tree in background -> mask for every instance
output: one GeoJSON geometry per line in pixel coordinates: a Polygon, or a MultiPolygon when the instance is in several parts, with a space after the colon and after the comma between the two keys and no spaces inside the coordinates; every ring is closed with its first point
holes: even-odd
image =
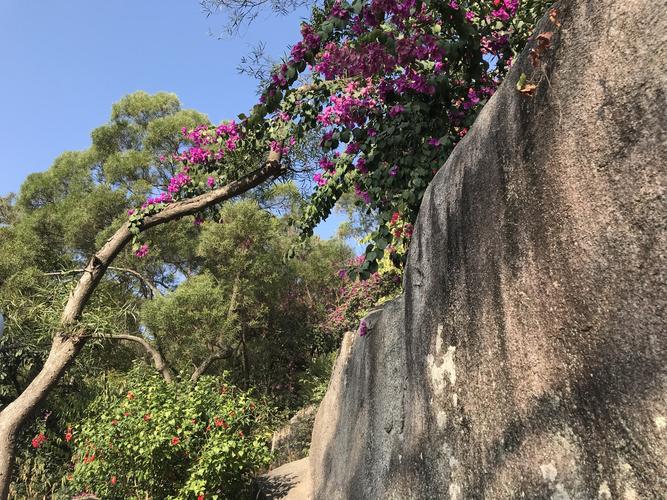
{"type": "MultiPolygon", "coordinates": [[[[183,148],[181,128],[205,121],[205,114],[181,110],[176,95],[163,93],[153,96],[140,92],[126,97],[114,106],[109,124],[94,131],[93,147],[85,151],[64,153],[47,172],[28,176],[17,199],[10,203],[3,201],[3,225],[0,230],[0,307],[7,316],[6,333],[0,341],[0,400],[3,410],[27,388],[45,362],[53,339],[62,331],[59,319],[72,288],[72,279],[78,278],[91,252],[105,241],[112,230],[121,226],[127,218],[127,210],[152,192],[164,188],[174,169],[159,163],[159,156],[176,145],[183,148]]],[[[128,253],[119,256],[107,279],[101,282],[79,325],[86,335],[107,338],[115,334],[136,332],[138,306],[160,283],[169,287],[186,251],[197,229],[186,223],[178,226],[163,248],[161,261],[151,260],[140,261],[128,253]],[[170,258],[175,248],[176,260],[170,258]]],[[[134,352],[130,349],[116,345],[113,358],[104,354],[112,348],[96,339],[91,350],[85,350],[43,408],[56,411],[40,414],[23,435],[19,473],[18,484],[27,488],[44,487],[45,477],[59,477],[54,471],[67,460],[65,451],[53,447],[43,475],[34,473],[39,468],[29,455],[31,438],[43,430],[57,436],[65,423],[76,418],[98,390],[96,381],[109,367],[128,368],[134,352]]]]}
{"type": "MultiPolygon", "coordinates": [[[[340,279],[334,273],[350,255],[350,249],[339,240],[325,241],[313,239],[297,260],[284,261],[284,253],[298,238],[285,222],[261,209],[253,199],[236,203],[225,204],[220,211],[220,222],[203,224],[197,253],[202,262],[202,272],[186,279],[174,292],[144,304],[141,319],[161,346],[167,358],[174,359],[178,370],[189,370],[191,366],[210,368],[210,363],[217,361],[218,368],[213,373],[228,369],[233,382],[244,387],[253,387],[262,394],[271,394],[276,403],[284,406],[297,399],[296,380],[313,358],[335,348],[338,339],[330,335],[315,334],[326,313],[327,306],[334,301],[340,279]]],[[[198,369],[191,375],[195,380],[202,370],[198,369]]]]}
{"type": "MultiPolygon", "coordinates": [[[[317,323],[324,307],[300,302],[309,286],[320,299],[330,292],[337,264],[350,255],[343,244],[312,241],[312,251],[302,253],[305,259],[285,265],[282,257],[296,236],[282,220],[259,208],[260,203],[292,213],[302,202],[297,190],[286,185],[261,190],[244,203],[227,205],[221,210],[219,223],[202,225],[195,219],[173,223],[170,231],[150,240],[151,252],[142,258],[127,250],[117,256],[79,322],[81,334],[91,348],[82,350],[68,374],[42,406],[44,410],[20,438],[18,469],[20,495],[49,494],[69,463],[68,447],[62,437],[68,427],[84,416],[88,404],[99,395],[125,386],[121,379],[137,355],[146,356],[168,382],[180,373],[194,382],[208,369],[220,374],[225,366],[236,368],[240,360],[253,360],[253,380],[263,380],[265,391],[284,383],[285,372],[303,369],[309,351],[317,351],[318,345],[307,346],[309,326],[317,323]],[[141,306],[177,321],[166,330],[146,336],[141,306]],[[267,369],[258,357],[266,357],[272,349],[282,353],[281,359],[289,358],[288,346],[301,357],[267,369]],[[37,436],[50,436],[49,446],[38,446],[39,454],[30,443],[37,436]],[[230,359],[216,369],[210,364],[219,357],[230,359]],[[221,321],[212,313],[218,307],[225,311],[221,321]],[[225,280],[227,272],[239,275],[236,280],[225,280]],[[242,351],[236,349],[242,337],[246,342],[242,351]],[[299,315],[311,319],[298,322],[299,315]]],[[[0,304],[7,316],[7,333],[0,341],[0,397],[4,408],[24,391],[46,360],[50,341],[63,329],[58,317],[75,281],[84,271],[85,257],[127,220],[127,211],[167,188],[177,167],[159,158],[184,147],[182,128],[205,119],[203,114],[181,110],[177,98],[170,94],[150,95],[140,92],[125,97],[113,107],[111,123],[94,130],[91,150],[63,154],[48,171],[28,177],[16,202],[3,199],[2,254],[0,261],[0,304]]],[[[288,404],[296,395],[283,398],[288,404]]]]}

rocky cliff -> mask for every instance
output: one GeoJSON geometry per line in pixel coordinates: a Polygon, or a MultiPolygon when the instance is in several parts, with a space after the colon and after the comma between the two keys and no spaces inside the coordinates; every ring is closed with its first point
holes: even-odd
{"type": "Polygon", "coordinates": [[[508,78],[430,186],[422,204],[406,270],[404,295],[370,316],[368,336],[346,339],[332,381],[316,420],[309,464],[313,495],[319,499],[626,498],[667,498],[667,201],[667,2],[642,0],[566,0],[557,4],[557,18],[542,20],[537,33],[552,32],[535,68],[528,55],[536,40],[521,54],[508,78]],[[528,77],[520,93],[516,87],[522,73],[528,77]]]}

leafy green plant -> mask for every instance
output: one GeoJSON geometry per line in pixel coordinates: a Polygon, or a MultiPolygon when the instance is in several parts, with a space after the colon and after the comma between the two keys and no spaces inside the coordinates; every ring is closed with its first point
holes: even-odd
{"type": "Polygon", "coordinates": [[[314,358],[299,381],[302,388],[303,398],[303,405],[312,404],[318,405],[325,396],[337,354],[336,352],[331,352],[314,358]]]}
{"type": "Polygon", "coordinates": [[[267,432],[268,412],[260,409],[250,394],[225,383],[224,378],[203,376],[196,385],[187,382],[166,383],[157,375],[144,373],[130,384],[131,390],[120,396],[99,398],[91,406],[90,416],[82,423],[73,427],[72,436],[74,471],[65,478],[66,490],[73,494],[85,492],[109,499],[122,498],[241,498],[248,493],[251,480],[256,471],[270,462],[271,456],[267,444],[271,434],[267,432]]]}

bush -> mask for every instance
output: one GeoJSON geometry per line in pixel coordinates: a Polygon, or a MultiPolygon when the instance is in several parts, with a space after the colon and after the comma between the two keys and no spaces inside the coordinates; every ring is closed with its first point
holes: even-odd
{"type": "Polygon", "coordinates": [[[240,498],[248,494],[251,481],[257,469],[268,464],[272,458],[267,444],[271,434],[267,431],[268,413],[260,410],[249,394],[227,384],[218,377],[202,377],[196,385],[189,382],[166,383],[156,375],[144,376],[133,381],[131,390],[119,398],[100,397],[92,404],[88,419],[72,430],[74,472],[64,479],[70,493],[91,493],[105,499],[124,498],[240,498]]]}

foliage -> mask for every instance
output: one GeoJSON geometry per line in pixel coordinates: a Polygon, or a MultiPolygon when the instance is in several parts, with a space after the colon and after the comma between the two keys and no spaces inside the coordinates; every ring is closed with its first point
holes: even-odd
{"type": "MultiPolygon", "coordinates": [[[[63,477],[72,470],[71,457],[71,448],[66,438],[73,422],[79,422],[86,414],[89,404],[97,397],[117,390],[124,384],[124,376],[109,369],[108,365],[99,361],[92,367],[90,353],[86,353],[67,374],[62,382],[37,413],[36,417],[25,426],[19,436],[14,476],[10,498],[61,498],[63,477]]],[[[123,354],[117,350],[114,354],[117,368],[123,367],[123,354]]],[[[102,355],[100,358],[110,357],[102,355]]]]}
{"type": "Polygon", "coordinates": [[[171,201],[200,194],[241,174],[225,166],[229,158],[250,157],[269,148],[288,157],[293,145],[316,129],[321,133],[321,170],[313,179],[318,186],[298,223],[303,235],[311,235],[316,224],[327,216],[344,193],[355,191],[357,205],[376,217],[378,225],[363,263],[351,271],[367,279],[377,268],[386,251],[398,265],[406,258],[398,249],[406,247],[410,235],[393,233],[389,225],[395,213],[407,224],[413,224],[426,186],[472,124],[478,112],[502,81],[517,47],[523,46],[537,15],[547,7],[547,0],[443,0],[437,1],[397,0],[337,0],[326,3],[324,9],[314,8],[311,21],[302,25],[302,40],[293,46],[289,58],[273,72],[272,81],[249,116],[240,115],[241,122],[229,122],[216,127],[201,126],[183,133],[195,144],[190,150],[171,156],[182,163],[181,171],[174,177],[169,192],[143,206],[131,223],[138,235],[144,215],[160,210],[171,201]],[[292,87],[304,73],[312,80],[310,84],[292,87]]]}
{"type": "Polygon", "coordinates": [[[257,469],[269,463],[271,457],[267,446],[269,418],[266,408],[261,408],[249,393],[227,384],[224,379],[204,376],[195,386],[187,382],[167,384],[156,374],[136,373],[126,393],[112,397],[100,397],[92,404],[86,419],[72,428],[74,470],[65,480],[66,487],[71,493],[90,492],[104,498],[195,498],[200,495],[210,498],[238,498],[247,493],[251,478],[257,469]]]}
{"type": "MultiPolygon", "coordinates": [[[[205,115],[181,108],[174,94],[159,93],[153,96],[140,92],[126,97],[113,107],[111,122],[93,131],[93,145],[89,150],[63,153],[46,172],[30,175],[24,182],[18,196],[0,200],[0,307],[6,318],[5,334],[0,339],[0,410],[24,391],[45,361],[53,335],[61,332],[59,319],[64,305],[87,258],[116,229],[128,219],[126,211],[149,193],[165,187],[164,181],[174,174],[173,168],[159,163],[159,156],[167,149],[186,146],[182,139],[180,128],[207,121],[205,115]]],[[[88,343],[56,388],[35,411],[35,417],[18,437],[14,493],[17,498],[50,496],[58,485],[70,453],[55,436],[62,436],[68,424],[81,418],[89,401],[109,388],[99,380],[106,380],[113,369],[124,371],[136,353],[135,348],[96,340],[88,343]],[[31,440],[43,430],[49,438],[37,451],[32,447],[31,440]]],[[[76,328],[85,334],[107,336],[114,333],[135,333],[139,331],[138,306],[150,294],[132,274],[110,270],[89,302],[76,328]]],[[[193,239],[196,229],[189,220],[154,233],[161,241],[150,258],[139,262],[129,251],[119,255],[115,264],[138,271],[151,281],[168,287],[182,269],[188,271],[197,266],[193,239]]]]}
{"type": "MultiPolygon", "coordinates": [[[[118,256],[113,264],[139,273],[143,278],[111,268],[88,303],[76,331],[105,338],[121,332],[151,340],[185,379],[204,358],[219,348],[236,347],[243,334],[246,357],[237,354],[209,368],[211,374],[231,370],[230,378],[246,387],[255,386],[281,406],[296,406],[302,398],[299,377],[314,355],[332,349],[336,343],[322,334],[311,335],[325,313],[329,298],[335,296],[335,269],[351,252],[341,241],[323,242],[313,239],[302,252],[303,259],[285,265],[281,258],[296,236],[283,220],[260,209],[259,204],[283,203],[285,213],[293,213],[303,202],[299,192],[285,184],[256,193],[248,200],[223,206],[217,221],[199,225],[188,219],[151,232],[151,253],[139,260],[129,251],[118,256]],[[236,304],[229,317],[229,307],[237,273],[239,277],[236,304]],[[146,288],[145,281],[167,293],[162,297],[146,288]]],[[[110,122],[94,131],[92,149],[62,154],[48,171],[28,177],[17,199],[2,199],[0,231],[0,308],[6,316],[6,330],[0,342],[0,408],[23,392],[44,362],[52,337],[61,331],[59,316],[88,256],[127,220],[127,209],[168,187],[177,164],[158,160],[166,153],[188,146],[180,130],[206,119],[203,114],[182,110],[174,95],[137,93],[127,96],[114,105],[110,122]]],[[[139,346],[92,339],[19,437],[13,492],[17,497],[51,496],[57,491],[71,453],[62,438],[68,427],[90,416],[89,401],[125,385],[130,360],[146,356],[139,346]],[[30,441],[41,433],[49,437],[36,450],[30,441]]]]}
{"type": "Polygon", "coordinates": [[[298,400],[296,378],[312,357],[335,349],[337,338],[319,334],[316,330],[326,315],[328,304],[334,301],[339,280],[333,273],[350,254],[349,249],[338,240],[326,242],[313,238],[298,258],[284,263],[282,256],[296,238],[282,220],[264,211],[252,199],[238,202],[225,204],[219,211],[219,222],[207,222],[201,226],[197,253],[201,261],[202,273],[188,277],[171,293],[144,304],[141,316],[143,322],[179,371],[188,370],[191,364],[199,365],[210,354],[225,353],[224,359],[218,361],[211,371],[230,370],[233,380],[240,385],[253,386],[261,393],[272,395],[281,406],[294,404],[298,400]]]}
{"type": "MultiPolygon", "coordinates": [[[[390,266],[386,259],[380,264],[384,264],[380,270],[370,275],[368,279],[363,281],[351,279],[344,272],[340,273],[343,278],[343,282],[340,291],[339,300],[329,313],[323,327],[332,335],[339,337],[346,331],[356,331],[360,326],[360,320],[374,307],[395,297],[401,290],[402,272],[390,266]]],[[[363,256],[350,263],[350,267],[361,264],[363,256]]]]}
{"type": "MultiPolygon", "coordinates": [[[[181,134],[182,127],[206,122],[205,115],[189,110],[181,110],[176,95],[164,93],[154,95],[138,92],[127,96],[113,106],[110,123],[93,130],[93,146],[85,151],[67,152],[59,156],[47,171],[30,175],[23,184],[18,197],[3,198],[0,207],[0,308],[6,315],[6,333],[0,341],[0,407],[5,405],[23,391],[45,358],[51,338],[59,331],[59,316],[78,275],[76,269],[82,267],[87,258],[116,229],[127,220],[127,209],[152,192],[165,188],[174,172],[174,165],[159,163],[159,157],[167,151],[186,146],[181,134]]],[[[138,306],[148,293],[133,275],[110,271],[89,303],[77,328],[90,335],[106,335],[119,332],[136,332],[139,326],[137,319],[138,306]]],[[[197,266],[194,237],[196,230],[190,222],[172,224],[169,231],[156,231],[154,236],[160,240],[149,260],[137,261],[128,251],[118,257],[115,263],[138,271],[152,281],[170,286],[180,271],[190,271],[197,266]]]]}
{"type": "Polygon", "coordinates": [[[304,406],[311,404],[319,404],[325,396],[337,354],[335,351],[314,358],[299,380],[302,390],[302,401],[301,405],[304,406]]]}

